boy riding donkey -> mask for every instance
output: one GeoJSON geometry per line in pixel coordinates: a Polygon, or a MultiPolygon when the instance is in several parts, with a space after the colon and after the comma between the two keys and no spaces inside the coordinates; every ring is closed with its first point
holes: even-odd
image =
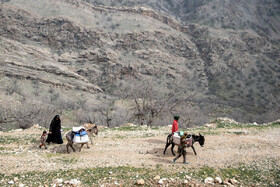
{"type": "MultiPolygon", "coordinates": [[[[181,136],[180,140],[180,144],[178,148],[178,151],[179,155],[175,158],[173,160],[174,164],[178,158],[179,159],[183,154],[184,161],[183,159],[183,162],[184,164],[188,164],[188,162],[186,162],[186,148],[190,146],[190,142],[186,140],[188,137],[188,133],[186,132],[181,136]]],[[[172,126],[172,134],[173,134],[178,131],[179,131],[178,122],[178,121],[180,117],[181,116],[174,116],[174,120],[172,126]]]]}

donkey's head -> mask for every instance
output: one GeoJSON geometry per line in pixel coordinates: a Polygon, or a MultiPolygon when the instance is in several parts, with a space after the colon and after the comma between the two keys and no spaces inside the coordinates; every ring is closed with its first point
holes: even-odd
{"type": "Polygon", "coordinates": [[[199,136],[198,141],[201,147],[203,147],[205,142],[205,140],[204,136],[202,136],[199,132],[199,136]]]}
{"type": "Polygon", "coordinates": [[[93,135],[93,133],[97,135],[98,135],[98,129],[96,125],[92,127],[88,129],[87,128],[87,132],[92,133],[93,135]]]}

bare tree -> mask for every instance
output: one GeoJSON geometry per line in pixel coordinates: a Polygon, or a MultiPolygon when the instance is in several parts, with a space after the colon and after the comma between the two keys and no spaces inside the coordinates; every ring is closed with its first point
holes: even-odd
{"type": "Polygon", "coordinates": [[[184,99],[188,98],[191,96],[184,93],[185,88],[184,85],[185,85],[183,81],[174,82],[171,84],[171,88],[167,88],[162,85],[158,84],[155,80],[151,79],[140,80],[133,80],[127,81],[123,84],[120,95],[124,98],[132,100],[134,102],[133,109],[133,115],[132,121],[136,120],[140,125],[144,125],[145,123],[149,126],[153,125],[154,120],[162,115],[172,113],[176,107],[180,106],[184,99]]]}
{"type": "Polygon", "coordinates": [[[46,126],[48,125],[50,120],[49,121],[50,116],[52,117],[56,112],[55,108],[49,105],[41,103],[32,103],[27,101],[20,104],[22,105],[17,106],[13,106],[4,108],[5,107],[0,107],[0,123],[5,124],[14,124],[20,128],[25,129],[31,127],[33,124],[38,123],[41,125],[46,126]]]}

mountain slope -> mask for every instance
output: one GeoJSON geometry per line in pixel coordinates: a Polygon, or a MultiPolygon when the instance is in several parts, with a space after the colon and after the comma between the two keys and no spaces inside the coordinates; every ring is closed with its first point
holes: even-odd
{"type": "MultiPolygon", "coordinates": [[[[0,31],[1,43],[0,48],[2,91],[3,98],[8,82],[6,78],[16,78],[19,82],[23,79],[39,81],[43,91],[53,86],[64,97],[70,97],[84,92],[88,95],[86,100],[96,104],[101,100],[96,97],[107,95],[115,95],[114,91],[118,86],[120,81],[125,81],[129,78],[141,80],[150,77],[154,78],[168,89],[173,80],[184,80],[187,86],[186,91],[187,95],[192,95],[191,101],[201,108],[204,116],[209,116],[213,109],[218,113],[247,121],[261,121],[272,120],[276,118],[275,114],[279,109],[277,105],[280,100],[280,75],[278,25],[274,19],[278,19],[278,1],[273,1],[269,4],[261,2],[257,5],[252,1],[245,3],[243,1],[218,3],[214,1],[196,1],[197,3],[189,1],[174,1],[172,6],[166,2],[152,1],[136,2],[135,5],[147,6],[152,8],[144,8],[134,7],[123,2],[121,8],[116,1],[102,1],[106,6],[102,6],[96,1],[48,1],[44,0],[36,1],[12,0],[1,4],[1,26],[0,31]],[[261,19],[269,19],[270,31],[264,34],[265,27],[257,29],[253,25],[261,19]],[[243,10],[247,7],[259,7],[261,3],[264,7],[264,13],[253,19],[258,12],[254,11],[248,12],[243,10]],[[232,18],[223,24],[219,20],[221,15],[232,18]],[[271,19],[266,15],[270,5],[274,13],[271,19]],[[235,27],[229,27],[233,22],[237,22],[235,27]],[[173,11],[181,5],[177,13],[173,11]],[[166,14],[160,14],[159,9],[166,14]],[[244,16],[245,12],[251,16],[244,16]],[[242,27],[243,21],[247,23],[242,27]],[[236,7],[230,11],[230,7],[236,7]]],[[[30,89],[22,88],[26,98],[31,98],[30,89]]]]}

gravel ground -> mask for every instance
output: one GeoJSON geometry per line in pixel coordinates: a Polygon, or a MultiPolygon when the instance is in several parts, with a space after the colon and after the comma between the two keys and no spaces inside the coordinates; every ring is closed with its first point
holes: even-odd
{"type": "MultiPolygon", "coordinates": [[[[156,129],[142,128],[132,131],[104,130],[99,132],[93,139],[94,144],[88,149],[84,147],[81,152],[66,154],[66,141],[63,145],[51,144],[47,150],[38,148],[38,140],[42,131],[40,128],[33,128],[22,131],[18,130],[11,132],[0,132],[0,164],[1,172],[9,174],[31,171],[46,171],[62,169],[85,168],[116,166],[149,167],[154,168],[159,165],[168,170],[173,163],[172,160],[174,157],[171,153],[169,146],[166,155],[163,155],[167,134],[171,130],[169,126],[156,129]]],[[[177,161],[175,169],[180,170],[185,167],[199,167],[206,166],[217,167],[236,166],[241,163],[251,164],[252,163],[257,163],[262,166],[269,167],[273,160],[276,164],[280,164],[280,127],[273,128],[269,128],[259,131],[253,128],[247,129],[241,129],[219,130],[212,131],[202,130],[209,135],[205,135],[205,146],[201,147],[197,142],[194,146],[198,154],[196,157],[191,149],[188,149],[187,156],[187,160],[190,164],[186,166],[182,164],[183,158],[181,158],[177,161]]],[[[197,129],[193,132],[199,132],[197,129]]]]}

